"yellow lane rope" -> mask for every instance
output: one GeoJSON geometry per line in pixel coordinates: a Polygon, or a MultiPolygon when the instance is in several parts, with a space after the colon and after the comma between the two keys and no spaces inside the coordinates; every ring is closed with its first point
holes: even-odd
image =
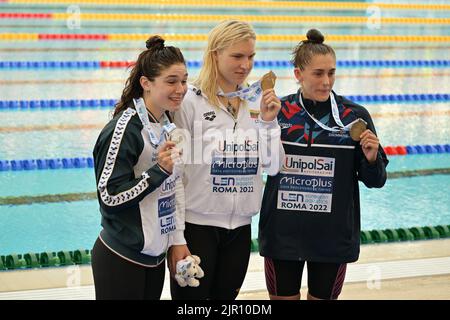
{"type": "MultiPolygon", "coordinates": [[[[77,0],[75,3],[80,4],[115,5],[142,5],[171,6],[181,6],[188,7],[192,6],[199,7],[216,7],[255,8],[273,8],[286,9],[297,8],[301,9],[306,8],[310,8],[328,10],[340,10],[344,9],[349,10],[365,10],[371,6],[376,6],[382,9],[411,10],[450,10],[450,4],[410,4],[376,3],[346,2],[342,3],[338,2],[317,2],[307,1],[303,2],[297,1],[241,1],[231,0],[229,1],[215,0],[128,0],[77,0]]],[[[7,3],[42,4],[74,4],[73,0],[6,0],[7,3]]]]}
{"type": "MultiPolygon", "coordinates": [[[[89,13],[80,13],[80,20],[107,20],[111,21],[123,20],[146,21],[179,21],[202,22],[215,22],[230,19],[236,19],[254,23],[256,22],[265,23],[323,23],[358,24],[366,24],[369,17],[324,16],[289,16],[285,15],[273,16],[243,15],[205,15],[183,14],[111,14],[89,13]]],[[[380,24],[450,24],[450,18],[414,18],[380,18],[380,24]]],[[[52,18],[58,20],[66,20],[72,16],[72,14],[66,13],[53,13],[52,18]]]]}
{"type": "MultiPolygon", "coordinates": [[[[450,36],[430,36],[408,35],[325,35],[328,42],[450,42],[450,36]]],[[[53,40],[60,41],[64,38],[64,41],[78,40],[87,41],[95,41],[95,39],[85,39],[85,35],[75,34],[64,34],[60,40],[50,38],[40,39],[40,36],[47,36],[47,34],[29,33],[0,33],[0,41],[36,41],[40,40],[45,41],[53,40]]],[[[99,34],[98,36],[106,36],[106,39],[97,39],[97,41],[145,41],[149,38],[150,34],[99,34]]],[[[257,36],[257,40],[261,42],[298,42],[306,38],[302,35],[267,35],[262,34],[257,36]]],[[[166,41],[184,41],[195,42],[200,41],[204,42],[208,39],[206,34],[160,34],[166,41]]],[[[91,36],[96,36],[98,35],[88,35],[91,36]]]]}

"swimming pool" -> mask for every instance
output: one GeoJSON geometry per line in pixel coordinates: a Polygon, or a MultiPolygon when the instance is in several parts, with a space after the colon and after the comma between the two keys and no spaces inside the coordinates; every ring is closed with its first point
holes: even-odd
{"type": "MultiPolygon", "coordinates": [[[[89,99],[116,99],[120,96],[127,74],[126,68],[100,61],[133,61],[144,46],[145,38],[151,33],[200,35],[196,37],[182,36],[169,42],[180,47],[191,64],[189,68],[190,80],[198,73],[204,42],[202,38],[215,23],[200,15],[248,15],[253,20],[257,34],[274,36],[271,41],[262,40],[257,43],[256,65],[249,81],[254,81],[271,68],[278,75],[277,94],[282,96],[297,90],[292,71],[287,62],[295,42],[283,39],[283,35],[302,35],[311,27],[317,27],[325,34],[345,36],[330,42],[336,50],[338,61],[348,61],[338,67],[335,91],[344,95],[376,95],[378,101],[361,102],[371,113],[383,146],[412,145],[442,145],[450,143],[450,99],[417,99],[384,101],[381,95],[450,94],[450,65],[448,59],[450,41],[446,35],[450,34],[449,7],[439,11],[432,8],[425,9],[427,19],[443,19],[398,23],[382,22],[380,29],[368,28],[365,22],[339,21],[338,17],[365,17],[367,10],[346,8],[328,11],[318,8],[275,8],[268,6],[229,9],[207,6],[186,6],[156,5],[124,6],[81,3],[81,13],[108,13],[102,17],[82,17],[79,29],[66,27],[74,12],[64,15],[69,7],[61,0],[23,3],[19,1],[0,1],[1,12],[9,12],[10,16],[0,15],[0,160],[45,159],[91,157],[93,145],[101,129],[108,120],[110,107],[59,107],[49,102],[58,99],[77,100],[80,104],[89,99]],[[398,36],[415,35],[419,37],[405,41],[400,38],[384,41],[380,35],[398,36]],[[36,108],[18,107],[22,101],[35,101],[36,108]],[[81,37],[61,41],[55,34],[76,35],[81,37]],[[108,35],[107,39],[87,40],[85,35],[108,35]],[[160,19],[136,16],[142,14],[167,14],[160,19]],[[348,35],[374,36],[353,41],[348,35]],[[304,16],[303,21],[289,21],[288,16],[304,16]],[[143,40],[135,41],[131,34],[143,35],[143,40]],[[307,16],[330,17],[324,20],[320,18],[310,20],[307,16]],[[403,62],[388,65],[387,60],[403,62]],[[351,61],[369,61],[360,65],[351,61]],[[172,14],[180,14],[176,21],[172,14]],[[122,41],[117,34],[125,34],[122,41]],[[116,16],[124,11],[126,16],[116,16]],[[441,37],[433,40],[427,36],[441,37]],[[260,19],[269,16],[275,19],[260,19]]],[[[92,168],[77,168],[42,170],[0,170],[0,254],[69,250],[91,248],[100,230],[100,217],[97,201],[91,197],[95,189],[95,180],[92,168]]],[[[446,173],[389,179],[383,189],[368,190],[361,186],[362,226],[363,230],[450,224],[450,182],[446,173]]],[[[390,156],[389,173],[450,167],[450,152],[443,153],[390,156]]],[[[423,12],[409,9],[381,9],[382,18],[407,17],[411,18],[424,17],[423,12]]],[[[253,239],[257,234],[257,216],[253,222],[253,239]]]]}

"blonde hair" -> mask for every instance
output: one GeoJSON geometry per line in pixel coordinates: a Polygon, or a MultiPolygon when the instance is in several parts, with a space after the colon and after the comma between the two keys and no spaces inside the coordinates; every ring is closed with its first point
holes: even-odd
{"type": "Polygon", "coordinates": [[[217,93],[219,87],[218,83],[219,71],[218,73],[217,61],[214,57],[215,53],[231,46],[240,41],[252,39],[256,40],[256,35],[251,25],[245,22],[236,20],[224,20],[212,29],[208,35],[208,41],[206,50],[204,54],[202,67],[198,76],[193,84],[207,96],[211,104],[219,108],[220,102],[217,93]]]}

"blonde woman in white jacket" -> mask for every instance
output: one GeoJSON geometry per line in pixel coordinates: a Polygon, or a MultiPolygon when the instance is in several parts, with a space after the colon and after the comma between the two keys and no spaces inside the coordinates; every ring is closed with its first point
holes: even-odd
{"type": "Polygon", "coordinates": [[[256,36],[251,26],[244,22],[231,20],[220,23],[210,33],[201,71],[193,86],[189,87],[181,109],[174,116],[174,121],[178,128],[184,130],[183,154],[185,162],[183,182],[185,189],[185,223],[178,221],[174,237],[175,241],[169,253],[169,266],[172,276],[175,271],[176,262],[191,254],[201,257],[201,266],[205,274],[198,287],[180,287],[172,278],[171,289],[172,299],[218,299],[231,300],[237,297],[248,267],[251,238],[251,218],[260,211],[263,186],[262,175],[263,171],[270,175],[277,175],[284,159],[284,151],[280,141],[280,129],[276,118],[281,105],[273,89],[268,89],[253,95],[241,91],[247,86],[246,80],[253,66],[256,36]]]}

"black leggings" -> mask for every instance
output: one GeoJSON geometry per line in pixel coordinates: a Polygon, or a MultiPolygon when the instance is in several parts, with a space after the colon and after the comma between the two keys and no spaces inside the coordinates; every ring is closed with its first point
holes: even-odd
{"type": "Polygon", "coordinates": [[[249,224],[232,230],[218,227],[198,225],[187,223],[184,233],[190,253],[199,256],[201,260],[200,267],[204,270],[205,276],[199,279],[200,283],[199,287],[180,287],[175,280],[171,279],[171,291],[172,299],[177,300],[202,300],[206,299],[221,300],[234,300],[238,294],[246,274],[250,256],[251,236],[251,228],[249,224]]]}
{"type": "Polygon", "coordinates": [[[118,299],[123,300],[127,299],[136,300],[156,300],[160,299],[163,287],[165,272],[165,262],[160,263],[157,267],[144,267],[126,260],[117,255],[104,245],[100,239],[97,239],[92,252],[92,265],[96,296],[96,300],[114,300],[118,299]]]}

